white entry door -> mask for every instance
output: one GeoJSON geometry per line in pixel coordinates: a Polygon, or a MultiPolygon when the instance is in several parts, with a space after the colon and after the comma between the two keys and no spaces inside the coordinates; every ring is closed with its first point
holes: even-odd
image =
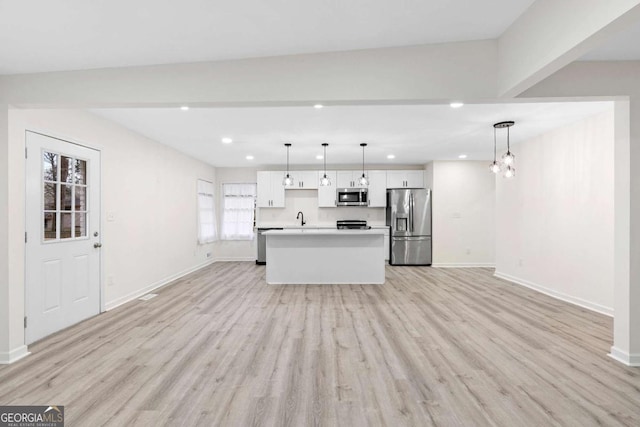
{"type": "Polygon", "coordinates": [[[100,313],[100,155],[99,151],[33,132],[27,132],[26,187],[26,340],[27,344],[100,313]]]}

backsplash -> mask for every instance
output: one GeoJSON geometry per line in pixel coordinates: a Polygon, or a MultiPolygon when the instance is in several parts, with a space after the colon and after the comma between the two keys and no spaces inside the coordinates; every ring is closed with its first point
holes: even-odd
{"type": "Polygon", "coordinates": [[[285,208],[258,208],[257,213],[257,222],[258,226],[271,226],[294,225],[300,225],[300,219],[296,220],[296,216],[299,211],[303,212],[306,225],[311,226],[335,226],[337,220],[342,219],[362,219],[367,221],[371,225],[385,225],[385,208],[379,208],[345,207],[323,208],[318,208],[318,201],[317,190],[285,190],[285,208]]]}

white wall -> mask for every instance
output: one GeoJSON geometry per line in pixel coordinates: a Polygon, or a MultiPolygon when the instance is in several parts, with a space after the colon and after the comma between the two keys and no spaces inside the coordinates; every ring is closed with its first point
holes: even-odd
{"type": "Polygon", "coordinates": [[[614,234],[613,163],[614,117],[611,111],[556,130],[515,146],[517,177],[512,180],[498,179],[496,211],[496,275],[507,278],[564,299],[604,313],[613,314],[614,272],[614,234]]]}
{"type": "Polygon", "coordinates": [[[495,243],[494,231],[495,219],[494,215],[495,201],[495,176],[489,172],[487,161],[435,161],[426,166],[427,174],[432,176],[433,218],[433,266],[493,266],[495,261],[494,251],[495,243]]]}
{"type": "Polygon", "coordinates": [[[206,255],[214,250],[212,245],[198,245],[197,240],[197,211],[196,182],[199,177],[215,183],[215,168],[130,131],[111,122],[81,110],[12,110],[10,114],[11,134],[24,139],[24,130],[33,130],[100,149],[102,165],[102,211],[103,261],[106,307],[110,308],[136,297],[153,287],[211,261],[206,255]],[[115,221],[106,221],[106,212],[114,214],[115,221]]]}
{"type": "Polygon", "coordinates": [[[640,86],[637,79],[640,74],[640,61],[598,61],[584,62],[580,61],[569,65],[540,83],[526,92],[523,96],[535,98],[542,97],[618,96],[615,102],[615,131],[614,167],[615,183],[614,196],[615,210],[614,242],[615,264],[614,329],[611,356],[617,360],[629,365],[640,366],[640,312],[637,308],[640,304],[640,228],[640,168],[630,166],[640,164],[640,86]]]}

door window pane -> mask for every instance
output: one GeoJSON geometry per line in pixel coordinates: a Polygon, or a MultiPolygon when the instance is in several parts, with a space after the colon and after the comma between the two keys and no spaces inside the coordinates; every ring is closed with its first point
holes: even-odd
{"type": "Polygon", "coordinates": [[[60,213],[60,239],[67,239],[72,237],[72,213],[60,213]]]}
{"type": "Polygon", "coordinates": [[[56,213],[52,212],[45,212],[44,215],[44,241],[50,240],[54,240],[57,238],[56,233],[56,213]]]}
{"type": "Polygon", "coordinates": [[[45,181],[57,181],[57,175],[58,155],[54,153],[47,152],[43,152],[43,176],[45,181]]]}
{"type": "Polygon", "coordinates": [[[66,211],[71,211],[72,209],[73,187],[74,186],[68,185],[62,185],[61,188],[62,191],[61,196],[61,210],[66,211]]]}
{"type": "Polygon", "coordinates": [[[57,184],[53,183],[44,183],[44,210],[47,211],[51,210],[56,211],[57,193],[57,184]]]}
{"type": "Polygon", "coordinates": [[[74,166],[75,162],[74,159],[65,156],[61,156],[62,161],[61,164],[61,179],[60,177],[61,182],[73,183],[74,171],[74,166]]]}
{"type": "Polygon", "coordinates": [[[86,213],[76,213],[75,216],[75,233],[74,237],[86,237],[87,235],[86,213]]]}
{"type": "Polygon", "coordinates": [[[84,160],[76,160],[75,167],[75,183],[78,184],[87,184],[87,173],[86,175],[87,169],[87,162],[84,160]]]}
{"type": "Polygon", "coordinates": [[[78,211],[84,211],[87,209],[86,200],[86,192],[87,188],[86,187],[76,186],[75,189],[75,210],[78,211]]]}

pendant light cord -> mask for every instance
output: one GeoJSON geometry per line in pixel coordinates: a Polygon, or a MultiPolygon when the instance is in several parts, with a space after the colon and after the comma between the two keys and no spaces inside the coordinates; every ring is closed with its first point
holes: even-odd
{"type": "Polygon", "coordinates": [[[365,152],[365,147],[363,144],[362,149],[362,157],[363,161],[362,159],[363,164],[362,162],[363,170],[363,177],[365,173],[364,168],[365,157],[364,157],[365,155],[364,150],[365,152]]]}
{"type": "Polygon", "coordinates": [[[287,178],[289,175],[289,146],[287,146],[287,178]]]}
{"type": "Polygon", "coordinates": [[[497,160],[497,140],[496,133],[496,129],[494,126],[494,164],[497,160]]]}
{"type": "Polygon", "coordinates": [[[510,129],[511,128],[507,127],[507,152],[510,153],[510,129]]]}
{"type": "Polygon", "coordinates": [[[323,157],[324,161],[323,160],[324,166],[324,177],[326,177],[326,145],[323,145],[323,149],[324,153],[323,157]]]}

